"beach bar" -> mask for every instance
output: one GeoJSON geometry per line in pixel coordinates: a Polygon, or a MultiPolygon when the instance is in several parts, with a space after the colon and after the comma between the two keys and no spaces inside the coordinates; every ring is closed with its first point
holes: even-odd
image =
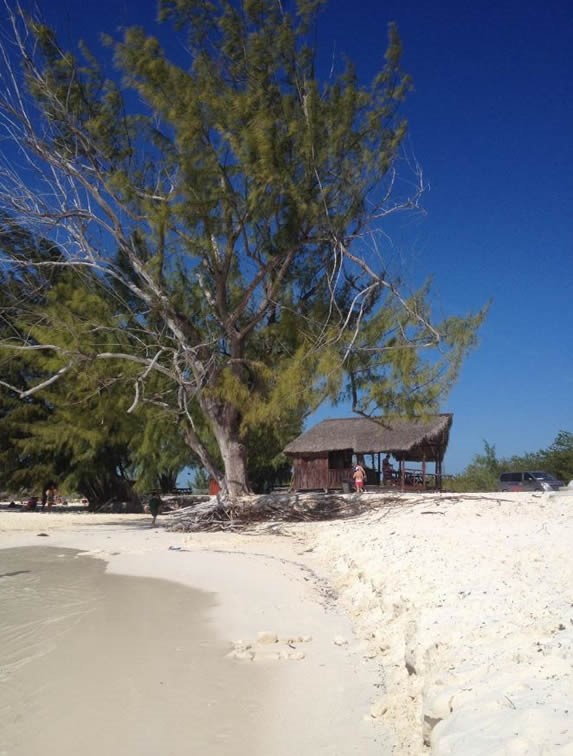
{"type": "Polygon", "coordinates": [[[450,412],[421,418],[376,418],[360,417],[324,420],[302,434],[285,447],[284,452],[292,460],[293,468],[292,490],[350,490],[354,464],[360,462],[366,470],[366,488],[396,488],[400,490],[442,490],[442,465],[454,416],[450,412]],[[386,454],[393,456],[395,463],[391,472],[385,471],[381,456],[386,454]]]}

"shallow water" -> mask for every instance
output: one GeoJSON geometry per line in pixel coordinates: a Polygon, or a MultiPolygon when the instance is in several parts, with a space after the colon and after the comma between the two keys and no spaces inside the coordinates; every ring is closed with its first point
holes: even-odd
{"type": "Polygon", "coordinates": [[[227,646],[217,639],[206,615],[214,596],[166,581],[106,574],[104,562],[68,549],[31,547],[0,550],[0,756],[125,756],[211,754],[261,754],[256,732],[266,691],[263,674],[252,665],[239,665],[226,658],[227,646]]]}

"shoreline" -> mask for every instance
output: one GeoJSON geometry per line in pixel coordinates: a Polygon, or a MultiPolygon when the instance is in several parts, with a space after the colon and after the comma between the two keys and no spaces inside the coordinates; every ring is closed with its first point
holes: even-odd
{"type": "MultiPolygon", "coordinates": [[[[246,533],[176,533],[137,526],[146,516],[94,515],[109,520],[106,526],[73,524],[84,541],[95,528],[107,540],[113,531],[126,537],[140,532],[133,545],[155,576],[182,580],[221,596],[213,619],[231,641],[244,641],[235,650],[251,652],[257,632],[313,635],[312,645],[323,655],[316,668],[306,659],[281,663],[281,673],[296,668],[303,671],[296,685],[305,685],[330,670],[330,687],[359,677],[355,693],[345,692],[330,718],[347,717],[336,736],[340,755],[369,752],[354,749],[349,731],[369,732],[379,742],[373,752],[407,756],[434,755],[492,756],[510,753],[573,754],[573,564],[570,557],[573,538],[573,489],[559,494],[404,494],[389,507],[382,496],[363,495],[373,508],[351,519],[280,524],[282,535],[272,533],[272,523],[255,526],[246,533]],[[246,615],[242,607],[254,591],[259,608],[246,615]],[[313,607],[316,630],[307,625],[308,607],[313,607]],[[334,613],[324,612],[324,600],[332,598],[334,613]],[[335,617],[342,622],[340,633],[329,622],[335,617]],[[151,560],[161,543],[163,554],[151,560]],[[190,551],[167,550],[172,544],[190,551]],[[286,586],[288,600],[276,586],[286,586]]],[[[127,544],[124,555],[109,555],[109,570],[130,571],[138,560],[127,544]]],[[[6,518],[37,516],[43,526],[48,517],[72,523],[73,515],[0,514],[0,544],[6,540],[2,528],[6,518]]],[[[298,717],[306,718],[316,701],[294,697],[298,717]]],[[[11,530],[8,540],[33,540],[37,536],[11,530]]],[[[67,539],[54,523],[55,540],[67,539]]],[[[312,724],[319,729],[329,726],[326,719],[312,724]]]]}
{"type": "Polygon", "coordinates": [[[86,515],[55,513],[0,513],[0,544],[1,548],[35,546],[79,549],[83,556],[104,559],[109,574],[164,579],[213,595],[216,599],[207,614],[217,636],[225,645],[228,665],[240,665],[263,676],[269,689],[269,702],[257,725],[260,754],[313,756],[317,753],[334,756],[391,753],[386,729],[368,716],[369,706],[380,682],[378,666],[363,655],[360,645],[355,642],[350,621],[337,609],[327,591],[325,581],[302,562],[297,542],[277,535],[191,534],[168,532],[161,527],[149,528],[150,515],[86,515]]]}
{"type": "Polygon", "coordinates": [[[225,646],[207,616],[216,596],[169,581],[108,573],[104,560],[84,556],[78,550],[40,546],[0,550],[0,602],[4,610],[0,616],[1,662],[0,711],[2,715],[2,753],[11,756],[75,756],[80,753],[84,756],[150,756],[167,751],[177,756],[189,753],[190,742],[196,752],[225,756],[232,750],[239,756],[259,754],[258,711],[264,716],[272,709],[273,693],[263,669],[228,663],[225,646]]]}

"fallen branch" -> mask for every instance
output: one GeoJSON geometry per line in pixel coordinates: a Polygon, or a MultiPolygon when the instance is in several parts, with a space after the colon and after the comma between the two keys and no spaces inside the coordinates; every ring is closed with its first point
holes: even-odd
{"type": "Polygon", "coordinates": [[[352,518],[373,510],[389,508],[400,502],[398,497],[390,496],[374,501],[367,496],[317,493],[309,494],[269,494],[256,497],[235,500],[218,495],[206,501],[169,513],[168,530],[189,532],[196,531],[245,530],[256,524],[266,523],[275,525],[279,523],[327,520],[352,518]]]}

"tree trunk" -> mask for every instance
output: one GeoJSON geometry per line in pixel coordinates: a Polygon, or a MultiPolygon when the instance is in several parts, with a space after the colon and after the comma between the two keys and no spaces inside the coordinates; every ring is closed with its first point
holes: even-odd
{"type": "Polygon", "coordinates": [[[223,491],[227,493],[232,497],[243,495],[250,492],[247,475],[246,452],[244,445],[238,440],[227,437],[220,439],[219,446],[223,458],[224,472],[224,477],[222,481],[218,481],[223,491]]]}
{"type": "Polygon", "coordinates": [[[247,456],[245,447],[240,438],[240,427],[241,419],[239,411],[230,403],[210,402],[205,402],[207,414],[211,422],[211,426],[216,439],[223,463],[224,475],[217,477],[217,481],[222,491],[230,496],[235,497],[250,493],[247,471],[247,456]]]}

